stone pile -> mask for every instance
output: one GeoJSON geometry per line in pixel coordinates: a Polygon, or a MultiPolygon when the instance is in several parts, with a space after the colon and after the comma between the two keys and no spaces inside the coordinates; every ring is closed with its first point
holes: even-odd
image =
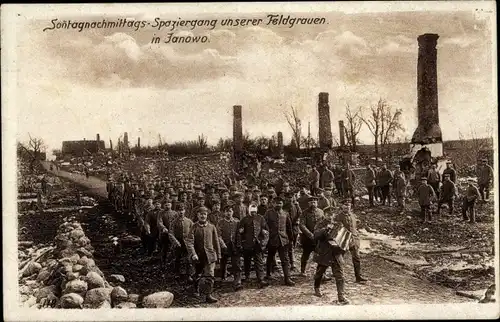
{"type": "Polygon", "coordinates": [[[60,225],[55,241],[55,246],[44,247],[36,251],[30,259],[21,264],[20,271],[20,289],[22,306],[41,308],[47,307],[64,308],[135,308],[139,299],[137,295],[128,295],[125,289],[117,285],[125,281],[122,275],[114,275],[110,278],[115,286],[111,285],[97,266],[93,258],[94,250],[79,223],[68,221],[60,225]]]}

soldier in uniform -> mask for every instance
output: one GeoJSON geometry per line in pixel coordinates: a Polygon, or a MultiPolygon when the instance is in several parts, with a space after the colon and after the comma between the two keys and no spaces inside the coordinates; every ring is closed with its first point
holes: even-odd
{"type": "Polygon", "coordinates": [[[222,255],[220,264],[221,276],[222,280],[225,280],[226,276],[226,269],[228,261],[230,260],[232,272],[234,278],[233,285],[235,291],[242,289],[241,280],[241,264],[240,253],[237,244],[238,230],[239,220],[233,217],[232,203],[228,203],[223,210],[223,217],[220,218],[217,224],[217,228],[222,255]]]}
{"type": "Polygon", "coordinates": [[[258,214],[262,216],[266,216],[265,215],[269,207],[268,201],[269,203],[269,198],[266,196],[262,196],[260,199],[260,201],[258,207],[258,214]]]}
{"type": "Polygon", "coordinates": [[[399,171],[397,175],[395,175],[394,185],[396,198],[397,199],[398,207],[400,212],[403,213],[405,210],[406,186],[406,182],[404,174],[402,171],[399,171]]]}
{"type": "Polygon", "coordinates": [[[196,283],[201,293],[205,294],[205,299],[207,303],[215,303],[217,301],[212,295],[214,281],[215,275],[214,275],[216,263],[220,261],[221,255],[219,240],[216,227],[207,221],[208,215],[208,209],[205,207],[201,207],[197,209],[197,221],[191,228],[186,241],[186,245],[191,259],[195,264],[196,283]]]}
{"type": "Polygon", "coordinates": [[[344,194],[344,190],[342,184],[342,168],[338,165],[336,165],[333,172],[334,172],[334,182],[335,186],[338,196],[343,196],[344,194]]]}
{"type": "Polygon", "coordinates": [[[342,212],[337,216],[335,220],[341,223],[345,229],[351,233],[351,238],[349,244],[349,252],[350,252],[355,273],[356,283],[363,283],[367,281],[361,274],[361,266],[359,250],[360,246],[360,242],[359,235],[357,229],[357,224],[358,220],[356,216],[352,211],[349,202],[345,202],[342,206],[342,212]]]}
{"type": "Polygon", "coordinates": [[[389,207],[391,204],[391,199],[390,186],[393,181],[393,175],[391,171],[386,168],[388,167],[384,164],[381,171],[380,171],[378,176],[379,180],[379,184],[382,195],[382,205],[385,205],[386,199],[389,207]]]}
{"type": "Polygon", "coordinates": [[[455,184],[456,184],[456,172],[454,168],[452,167],[452,163],[449,161],[448,160],[446,164],[446,168],[443,172],[443,183],[445,178],[444,177],[445,175],[449,175],[450,180],[455,184]]]}
{"type": "Polygon", "coordinates": [[[306,210],[309,206],[309,201],[311,196],[308,194],[305,187],[302,187],[299,194],[298,202],[302,212],[306,210]]]}
{"type": "Polygon", "coordinates": [[[320,288],[324,275],[328,267],[331,267],[336,282],[338,299],[339,304],[344,305],[349,304],[349,302],[345,296],[344,265],[343,250],[335,245],[335,237],[336,233],[339,228],[339,223],[335,222],[335,217],[331,216],[331,221],[328,225],[324,226],[325,219],[323,218],[317,223],[314,234],[314,238],[317,243],[315,250],[314,260],[317,264],[316,272],[314,276],[314,283],[315,295],[322,298],[322,294],[320,288]]]}
{"type": "Polygon", "coordinates": [[[153,253],[156,247],[156,243],[158,239],[159,234],[158,225],[158,219],[162,211],[160,202],[156,202],[155,206],[151,210],[147,212],[144,222],[144,228],[143,230],[146,247],[147,252],[148,256],[152,256],[153,253]]]}
{"type": "Polygon", "coordinates": [[[344,196],[345,198],[349,197],[351,200],[353,207],[355,202],[354,191],[354,185],[356,178],[354,173],[350,167],[350,163],[347,163],[345,169],[342,173],[342,183],[344,190],[344,196]]]}
{"type": "Polygon", "coordinates": [[[289,244],[288,253],[290,265],[290,270],[294,271],[295,269],[294,250],[296,246],[299,233],[300,233],[299,224],[299,220],[302,215],[302,212],[299,205],[294,193],[290,192],[285,194],[285,199],[284,210],[289,214],[292,226],[292,237],[289,244]]]}
{"type": "Polygon", "coordinates": [[[290,271],[288,253],[289,245],[290,241],[293,237],[292,226],[289,214],[283,210],[284,201],[280,198],[274,199],[274,209],[272,208],[267,211],[265,217],[269,230],[268,255],[266,264],[267,268],[267,272],[266,276],[269,281],[271,278],[271,272],[276,254],[277,251],[280,258],[284,276],[285,285],[292,286],[296,284],[290,279],[290,271]]]}
{"type": "Polygon", "coordinates": [[[447,203],[449,210],[449,214],[452,215],[454,210],[454,200],[457,195],[457,189],[455,185],[451,179],[450,174],[443,174],[444,180],[441,186],[440,196],[439,198],[437,212],[439,216],[441,208],[441,207],[443,203],[447,203]]]}
{"type": "Polygon", "coordinates": [[[421,184],[419,187],[417,192],[419,204],[421,208],[421,217],[424,223],[432,220],[432,216],[430,208],[431,206],[432,200],[436,198],[436,195],[432,187],[427,182],[427,177],[421,177],[421,184]]]}
{"type": "Polygon", "coordinates": [[[318,191],[318,208],[322,210],[323,210],[330,207],[330,201],[326,198],[324,194],[324,190],[321,188],[319,188],[318,191]]]}
{"type": "Polygon", "coordinates": [[[264,218],[257,214],[257,206],[252,204],[249,208],[249,214],[240,220],[238,228],[238,246],[242,248],[244,260],[244,270],[246,281],[249,281],[251,264],[251,260],[253,259],[257,277],[260,287],[265,287],[269,284],[264,279],[264,264],[263,255],[269,239],[269,232],[264,218]]]}
{"type": "Polygon", "coordinates": [[[374,206],[374,188],[376,184],[375,182],[376,176],[375,177],[375,172],[372,167],[371,164],[368,164],[367,169],[364,180],[365,186],[366,187],[368,192],[370,208],[374,206]]]}
{"type": "Polygon", "coordinates": [[[311,254],[314,250],[316,245],[314,237],[314,229],[317,223],[322,221],[324,218],[324,214],[322,210],[318,208],[318,202],[317,197],[309,197],[309,207],[303,212],[302,216],[299,221],[299,227],[301,231],[301,243],[303,250],[301,261],[301,271],[300,276],[306,276],[305,272],[309,258],[311,254]]]}
{"type": "Polygon", "coordinates": [[[470,220],[470,223],[474,223],[476,219],[475,208],[474,208],[476,201],[481,197],[480,193],[478,189],[474,184],[472,179],[468,179],[468,186],[464,197],[463,198],[462,215],[464,221],[470,220]],[[470,212],[470,216],[466,213],[470,212]]]}
{"type": "Polygon", "coordinates": [[[488,161],[487,159],[483,159],[481,164],[477,167],[477,182],[479,187],[479,191],[481,196],[482,201],[489,200],[489,192],[491,184],[493,180],[493,175],[494,175],[492,167],[488,165],[488,161]]]}
{"type": "Polygon", "coordinates": [[[216,200],[212,205],[212,210],[208,216],[208,221],[216,226],[220,218],[222,218],[221,208],[221,204],[219,200],[216,200]]]}
{"type": "Polygon", "coordinates": [[[174,237],[180,242],[180,247],[175,249],[175,262],[174,273],[182,275],[187,275],[188,282],[192,282],[192,277],[190,276],[192,273],[192,269],[191,262],[188,257],[187,242],[188,235],[194,223],[190,219],[185,216],[186,211],[183,203],[177,204],[177,217],[173,224],[173,229],[174,237]],[[185,265],[185,272],[182,272],[181,269],[182,261],[185,265]]]}
{"type": "Polygon", "coordinates": [[[235,203],[233,207],[233,216],[239,220],[246,216],[247,208],[244,204],[243,201],[243,197],[242,193],[238,192],[236,192],[234,196],[235,200],[235,203]]]}
{"type": "Polygon", "coordinates": [[[166,263],[168,252],[173,245],[174,249],[181,246],[180,242],[174,236],[172,227],[176,219],[176,212],[172,208],[172,202],[169,200],[164,200],[164,210],[161,211],[158,217],[158,222],[157,224],[159,232],[159,236],[161,253],[161,264],[163,267],[166,263]]]}
{"type": "Polygon", "coordinates": [[[436,195],[439,199],[439,187],[441,179],[441,176],[437,170],[436,165],[432,164],[431,168],[428,173],[427,181],[428,183],[433,189],[436,194],[436,195]]]}
{"type": "Polygon", "coordinates": [[[320,175],[315,165],[313,165],[310,173],[309,176],[310,190],[312,195],[316,195],[317,193],[317,189],[319,188],[320,180],[320,175]]]}
{"type": "Polygon", "coordinates": [[[327,167],[329,166],[325,166],[320,178],[321,184],[321,188],[324,188],[328,186],[333,185],[334,179],[334,173],[327,167]]]}

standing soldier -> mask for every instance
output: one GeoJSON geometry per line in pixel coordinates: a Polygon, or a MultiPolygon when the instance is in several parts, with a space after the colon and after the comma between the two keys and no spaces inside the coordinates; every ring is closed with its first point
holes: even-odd
{"type": "Polygon", "coordinates": [[[456,184],[456,172],[454,168],[452,166],[451,161],[447,161],[446,165],[446,169],[443,172],[443,183],[444,181],[444,177],[445,175],[449,175],[450,180],[455,184],[456,184]]]}
{"type": "Polygon", "coordinates": [[[269,239],[269,232],[264,218],[257,214],[257,206],[251,205],[249,208],[249,215],[242,218],[239,223],[238,234],[239,232],[238,241],[239,246],[241,246],[243,252],[244,262],[244,270],[246,281],[249,281],[251,265],[252,258],[253,259],[258,281],[261,288],[265,287],[269,284],[264,281],[264,264],[263,255],[269,239]]]}
{"type": "Polygon", "coordinates": [[[305,271],[306,271],[307,263],[312,252],[314,252],[316,245],[314,237],[314,229],[317,223],[321,222],[324,218],[324,214],[322,210],[318,208],[318,201],[317,197],[309,197],[309,207],[304,211],[302,216],[299,222],[299,227],[301,231],[301,243],[303,250],[301,261],[301,276],[306,276],[305,271]]]}
{"type": "Polygon", "coordinates": [[[200,290],[205,296],[206,303],[214,303],[218,301],[212,296],[213,285],[215,276],[214,274],[216,263],[220,260],[221,254],[219,239],[216,227],[207,221],[208,213],[208,209],[205,207],[199,207],[197,215],[197,222],[193,224],[186,241],[187,243],[187,248],[191,259],[195,264],[196,283],[200,290]]]}
{"type": "Polygon", "coordinates": [[[324,211],[324,209],[328,208],[330,207],[330,203],[329,199],[325,197],[324,192],[325,191],[321,188],[319,188],[318,191],[318,208],[324,211]]]}
{"type": "Polygon", "coordinates": [[[375,176],[375,172],[372,167],[371,164],[368,164],[367,169],[365,176],[365,185],[367,189],[369,198],[370,207],[374,207],[374,193],[375,181],[376,177],[375,176]]]}
{"type": "Polygon", "coordinates": [[[316,195],[317,193],[317,189],[319,188],[320,176],[320,175],[315,165],[313,165],[310,173],[309,176],[310,190],[312,195],[316,195]]]}
{"type": "Polygon", "coordinates": [[[302,187],[302,188],[300,191],[298,201],[300,207],[302,211],[305,211],[309,206],[309,202],[311,195],[308,194],[306,190],[306,187],[302,187]]]}
{"type": "Polygon", "coordinates": [[[157,224],[160,236],[161,261],[161,265],[165,267],[168,252],[172,245],[174,249],[181,246],[180,242],[174,236],[172,227],[176,219],[176,214],[172,207],[172,202],[169,200],[164,200],[164,210],[159,213],[158,220],[158,224],[157,224]]]}
{"type": "Polygon", "coordinates": [[[342,183],[344,190],[344,198],[350,197],[352,205],[353,207],[355,202],[354,193],[354,186],[355,180],[356,178],[354,173],[350,167],[350,163],[346,163],[346,167],[342,174],[342,183]]]}
{"type": "Polygon", "coordinates": [[[192,273],[192,269],[191,262],[188,257],[187,242],[188,235],[193,225],[193,223],[190,219],[185,216],[186,211],[183,202],[178,205],[177,217],[173,224],[173,229],[174,237],[180,242],[180,247],[175,249],[175,262],[174,273],[182,275],[187,275],[188,282],[192,282],[192,277],[190,276],[192,273]],[[185,271],[183,272],[181,268],[183,261],[185,264],[185,271]]]}
{"type": "Polygon", "coordinates": [[[338,196],[343,196],[344,193],[342,185],[342,170],[340,166],[338,165],[336,165],[333,172],[334,172],[334,182],[338,196]]]}
{"type": "Polygon", "coordinates": [[[329,185],[325,187],[324,197],[328,200],[330,207],[336,207],[336,203],[334,198],[333,195],[333,186],[331,185],[329,185]]]}
{"type": "Polygon", "coordinates": [[[323,171],[321,175],[321,187],[324,188],[328,186],[333,185],[334,179],[334,173],[327,167],[329,166],[325,166],[323,171]]]}
{"type": "Polygon", "coordinates": [[[351,205],[347,202],[345,202],[342,207],[342,212],[335,219],[342,224],[345,229],[351,233],[351,238],[349,244],[349,251],[351,255],[356,279],[356,283],[363,283],[367,281],[361,274],[361,266],[359,250],[360,246],[360,242],[359,235],[357,229],[357,222],[358,220],[356,216],[351,210],[351,205]]]}
{"type": "Polygon", "coordinates": [[[488,201],[489,199],[490,187],[491,183],[493,180],[493,171],[492,167],[488,164],[488,160],[486,159],[482,159],[482,164],[477,167],[477,182],[479,187],[479,191],[481,196],[482,201],[488,201]],[[486,193],[486,197],[485,199],[485,195],[486,193]]]}
{"type": "Polygon", "coordinates": [[[428,183],[433,189],[436,194],[436,195],[439,199],[439,187],[441,179],[441,177],[439,173],[436,168],[436,166],[434,163],[431,167],[431,168],[428,173],[427,180],[428,183]]]}
{"type": "Polygon", "coordinates": [[[267,196],[262,196],[260,199],[260,201],[258,207],[258,211],[257,209],[258,214],[264,217],[267,211],[269,206],[268,202],[269,200],[267,196]]]}
{"type": "Polygon", "coordinates": [[[300,233],[299,224],[299,220],[302,215],[302,212],[296,199],[294,193],[290,192],[285,195],[286,201],[284,206],[284,210],[289,214],[292,226],[292,232],[293,234],[289,244],[288,253],[290,265],[290,270],[293,271],[295,270],[294,252],[293,252],[296,246],[299,233],[300,233]]]}
{"type": "Polygon", "coordinates": [[[405,205],[406,193],[407,185],[404,174],[401,170],[395,177],[394,185],[395,189],[395,193],[399,209],[401,214],[404,213],[405,209],[405,205]]]}
{"type": "Polygon", "coordinates": [[[382,195],[382,205],[386,205],[385,204],[386,199],[389,207],[391,204],[390,184],[393,182],[393,175],[391,171],[386,168],[388,167],[384,164],[381,171],[379,173],[379,184],[382,195]]]}
{"type": "Polygon", "coordinates": [[[144,225],[144,235],[147,253],[151,257],[156,247],[156,243],[159,235],[158,224],[158,219],[162,211],[160,202],[157,202],[154,208],[149,211],[146,215],[144,225]]]}
{"type": "Polygon", "coordinates": [[[236,192],[234,196],[235,200],[235,203],[233,207],[233,215],[236,219],[241,220],[246,216],[247,209],[243,203],[243,196],[241,192],[236,192]]]}
{"type": "Polygon", "coordinates": [[[418,189],[417,193],[420,207],[421,207],[421,218],[424,223],[432,220],[431,210],[430,209],[432,200],[436,198],[436,195],[432,187],[427,182],[427,177],[421,177],[421,184],[418,189]]]}
{"type": "Polygon", "coordinates": [[[234,278],[233,283],[234,290],[237,291],[242,288],[241,281],[241,262],[239,250],[237,246],[237,241],[239,220],[233,217],[232,203],[226,205],[223,211],[223,217],[218,220],[217,228],[222,254],[220,265],[221,275],[222,280],[225,280],[226,276],[226,268],[229,259],[231,262],[232,273],[234,278]]]}
{"type": "Polygon", "coordinates": [[[215,225],[217,225],[218,222],[221,217],[222,219],[221,206],[220,202],[221,201],[217,200],[212,204],[212,210],[208,216],[208,218],[209,222],[215,225]]]}
{"type": "Polygon", "coordinates": [[[462,214],[464,221],[470,220],[470,223],[474,223],[476,219],[475,209],[474,207],[476,202],[480,197],[480,193],[477,187],[473,183],[473,179],[468,179],[468,186],[465,195],[463,199],[462,214]],[[469,212],[471,217],[467,214],[469,212]]]}
{"type": "Polygon", "coordinates": [[[315,250],[314,260],[317,264],[316,272],[314,276],[314,283],[315,295],[319,297],[323,296],[320,290],[321,283],[323,279],[323,276],[329,266],[331,268],[336,282],[338,299],[339,304],[343,305],[350,304],[345,295],[344,269],[344,262],[343,255],[344,251],[340,248],[336,246],[335,235],[340,225],[334,221],[335,216],[331,216],[331,223],[325,226],[321,223],[325,220],[319,221],[314,234],[314,237],[317,242],[317,246],[315,250]]]}
{"type": "Polygon", "coordinates": [[[443,174],[444,180],[441,187],[441,192],[440,190],[437,212],[439,216],[442,204],[445,203],[448,205],[449,210],[449,214],[452,215],[454,210],[454,200],[457,195],[457,189],[453,181],[451,181],[451,177],[450,174],[443,174]]]}
{"type": "Polygon", "coordinates": [[[266,276],[269,281],[271,278],[271,272],[276,252],[278,252],[280,258],[283,271],[285,285],[292,286],[296,284],[290,279],[290,271],[288,253],[288,249],[290,241],[293,237],[292,226],[289,214],[283,210],[283,200],[278,198],[274,202],[274,209],[269,209],[267,212],[265,217],[269,230],[268,254],[267,261],[267,272],[266,276]]]}

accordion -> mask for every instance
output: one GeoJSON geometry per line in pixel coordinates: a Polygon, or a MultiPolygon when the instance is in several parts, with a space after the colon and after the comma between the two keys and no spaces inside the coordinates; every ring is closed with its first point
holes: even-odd
{"type": "Polygon", "coordinates": [[[329,242],[333,247],[337,247],[343,250],[343,251],[347,251],[349,247],[349,246],[352,236],[351,232],[348,231],[345,227],[341,227],[338,231],[334,239],[329,241],[329,242]]]}

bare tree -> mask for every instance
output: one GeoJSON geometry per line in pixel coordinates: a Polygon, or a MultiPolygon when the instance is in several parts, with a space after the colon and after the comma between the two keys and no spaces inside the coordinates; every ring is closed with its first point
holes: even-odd
{"type": "Polygon", "coordinates": [[[349,147],[351,151],[355,152],[357,149],[357,144],[361,143],[358,137],[360,131],[363,124],[361,108],[359,107],[353,112],[351,109],[349,104],[347,102],[346,107],[346,111],[345,115],[347,123],[344,129],[346,140],[349,147]]]}
{"type": "Polygon", "coordinates": [[[380,98],[376,105],[371,106],[368,115],[361,116],[363,123],[365,123],[372,134],[374,138],[375,156],[379,158],[380,152],[380,147],[383,151],[394,139],[395,135],[398,131],[403,131],[404,129],[401,123],[402,109],[397,109],[393,111],[391,106],[384,99],[380,98]]]}
{"type": "Polygon", "coordinates": [[[478,135],[478,134],[474,128],[470,127],[469,132],[465,134],[459,131],[459,137],[460,143],[458,151],[459,153],[454,159],[454,163],[456,163],[458,167],[471,166],[476,164],[478,159],[483,157],[483,153],[493,150],[493,127],[489,124],[486,129],[486,135],[482,137],[478,135]]]}
{"type": "Polygon", "coordinates": [[[208,147],[207,138],[203,135],[205,134],[200,134],[202,135],[198,135],[197,143],[199,151],[202,152],[206,151],[208,147]]]}
{"type": "Polygon", "coordinates": [[[28,142],[24,144],[18,142],[18,153],[22,156],[29,162],[30,171],[33,172],[34,170],[34,165],[36,161],[43,159],[42,154],[46,152],[46,146],[42,138],[35,138],[28,134],[29,138],[28,142]]]}
{"type": "Polygon", "coordinates": [[[292,106],[291,107],[291,113],[285,113],[285,116],[288,123],[292,131],[292,143],[290,144],[294,145],[297,150],[300,150],[302,134],[301,121],[298,115],[297,109],[292,106]]]}

